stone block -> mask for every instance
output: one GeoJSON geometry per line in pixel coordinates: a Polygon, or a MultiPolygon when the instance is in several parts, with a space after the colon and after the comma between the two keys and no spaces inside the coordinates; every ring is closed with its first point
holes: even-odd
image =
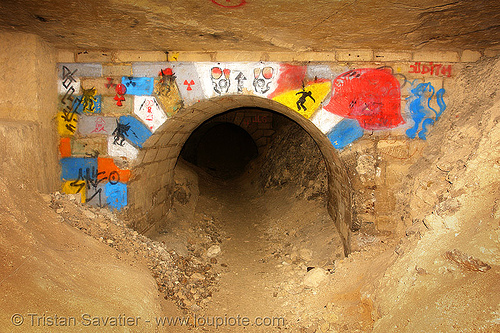
{"type": "Polygon", "coordinates": [[[374,56],[373,50],[337,50],[336,53],[336,60],[339,61],[349,62],[362,61],[373,61],[373,54],[374,56]]]}
{"type": "Polygon", "coordinates": [[[118,106],[116,100],[114,100],[114,97],[108,96],[103,96],[102,101],[101,114],[110,116],[113,115],[117,115],[131,114],[133,111],[133,107],[134,103],[133,96],[125,96],[125,100],[121,101],[122,106],[118,106]]]}
{"type": "Polygon", "coordinates": [[[266,137],[262,137],[258,139],[257,138],[256,143],[257,147],[261,147],[266,146],[268,142],[268,138],[266,137]]]}
{"type": "Polygon", "coordinates": [[[436,62],[459,62],[459,57],[458,52],[452,51],[417,51],[413,53],[413,61],[436,62]]]}
{"type": "Polygon", "coordinates": [[[163,132],[158,142],[158,145],[162,146],[160,147],[165,147],[170,144],[171,139],[172,139],[176,132],[170,131],[168,132],[163,132]]]}
{"type": "Polygon", "coordinates": [[[98,63],[111,62],[112,58],[112,53],[110,52],[96,51],[81,51],[76,53],[76,62],[83,63],[98,63]]]}
{"type": "MultiPolygon", "coordinates": [[[[147,176],[148,177],[156,177],[159,173],[158,174],[159,168],[159,163],[150,163],[145,166],[145,173],[147,176]]],[[[159,184],[155,182],[155,183],[151,185],[154,188],[158,188],[159,186],[159,184]]],[[[149,155],[152,156],[154,155],[149,155]]]]}
{"type": "Polygon", "coordinates": [[[156,160],[157,152],[158,154],[158,149],[150,148],[151,149],[147,149],[144,156],[142,160],[142,163],[150,163],[156,160]]]}
{"type": "Polygon", "coordinates": [[[143,51],[127,50],[122,51],[117,51],[114,56],[114,62],[119,62],[117,63],[123,62],[127,63],[132,62],[162,62],[167,61],[167,56],[165,52],[161,51],[143,51]]]}
{"type": "Polygon", "coordinates": [[[462,53],[461,57],[461,61],[464,62],[468,62],[470,63],[478,61],[481,57],[482,56],[481,52],[477,51],[469,50],[464,50],[462,53]]]}
{"type": "Polygon", "coordinates": [[[443,88],[444,84],[443,82],[444,82],[443,78],[426,77],[424,80],[425,83],[432,83],[430,84],[434,87],[435,91],[437,91],[442,88],[443,88]]]}
{"type": "Polygon", "coordinates": [[[490,57],[495,57],[499,55],[500,55],[500,49],[491,48],[484,50],[484,55],[487,57],[492,58],[490,57]]]}
{"type": "Polygon", "coordinates": [[[387,61],[394,62],[398,62],[411,61],[412,57],[412,53],[410,52],[394,52],[378,51],[374,51],[374,61],[381,61],[385,62],[387,61]]]}
{"type": "Polygon", "coordinates": [[[214,52],[187,52],[181,51],[179,52],[169,52],[167,61],[191,62],[213,62],[215,61],[216,53],[214,52]]]}
{"type": "Polygon", "coordinates": [[[335,52],[297,52],[293,57],[292,61],[305,62],[334,62],[335,60],[335,52]]]}
{"type": "Polygon", "coordinates": [[[169,156],[170,150],[170,148],[167,148],[163,147],[161,148],[160,148],[156,157],[156,158],[158,161],[162,161],[166,160],[169,156]]]}
{"type": "Polygon", "coordinates": [[[105,135],[107,136],[112,135],[117,126],[116,122],[117,118],[113,117],[91,116],[87,115],[83,115],[79,117],[78,126],[77,132],[82,136],[93,135],[105,135]]]}
{"type": "Polygon", "coordinates": [[[103,76],[107,77],[111,77],[116,76],[114,77],[125,76],[132,76],[132,65],[130,64],[122,64],[118,65],[106,64],[108,65],[103,65],[103,76]]]}
{"type": "Polygon", "coordinates": [[[96,89],[96,93],[97,95],[106,96],[112,96],[114,97],[116,93],[114,86],[110,85],[110,81],[109,81],[105,78],[100,77],[102,78],[84,78],[80,80],[82,89],[87,89],[94,88],[96,89]]]}
{"type": "Polygon", "coordinates": [[[71,73],[71,76],[76,78],[87,77],[102,77],[102,65],[99,63],[58,63],[58,78],[63,79],[66,74],[71,73]]]}
{"type": "Polygon", "coordinates": [[[266,59],[262,59],[263,61],[270,62],[289,62],[293,60],[294,56],[297,53],[293,52],[268,52],[270,53],[265,53],[262,57],[266,59]]]}
{"type": "Polygon", "coordinates": [[[105,185],[104,183],[100,183],[95,185],[98,185],[96,186],[91,186],[87,189],[86,194],[86,200],[87,204],[89,204],[93,206],[103,207],[106,205],[107,201],[106,193],[105,189],[105,185]]]}
{"type": "Polygon", "coordinates": [[[90,137],[86,138],[78,137],[79,138],[73,137],[71,140],[71,152],[73,156],[80,156],[84,157],[93,156],[100,156],[104,155],[104,156],[108,154],[107,146],[107,142],[108,138],[105,136],[98,137],[90,137]]]}
{"type": "Polygon", "coordinates": [[[164,61],[162,62],[136,62],[132,64],[132,75],[135,77],[157,77],[161,70],[167,68],[172,67],[172,64],[164,61]]]}
{"type": "Polygon", "coordinates": [[[60,63],[71,63],[75,62],[75,53],[72,51],[68,50],[58,49],[57,52],[57,62],[60,63]]]}
{"type": "Polygon", "coordinates": [[[143,147],[144,148],[149,148],[156,147],[159,140],[161,136],[156,133],[155,133],[148,139],[144,142],[143,147]]]}
{"type": "Polygon", "coordinates": [[[129,161],[134,161],[137,157],[139,153],[139,150],[133,146],[133,145],[126,141],[123,142],[122,145],[116,144],[114,143],[114,139],[112,136],[108,137],[108,155],[111,156],[116,157],[120,157],[124,158],[129,161]]]}
{"type": "Polygon", "coordinates": [[[215,55],[215,61],[220,62],[257,62],[261,60],[262,52],[256,51],[218,51],[215,55]]]}
{"type": "Polygon", "coordinates": [[[181,133],[176,133],[170,141],[170,145],[184,144],[184,143],[187,139],[188,135],[181,133]]]}

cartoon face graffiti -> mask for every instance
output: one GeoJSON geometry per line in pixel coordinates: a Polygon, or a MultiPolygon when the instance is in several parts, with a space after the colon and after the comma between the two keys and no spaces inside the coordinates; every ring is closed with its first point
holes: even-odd
{"type": "Polygon", "coordinates": [[[263,94],[269,91],[273,76],[274,72],[273,68],[271,67],[266,67],[262,68],[255,68],[254,71],[254,79],[253,83],[255,92],[263,94]]]}
{"type": "Polygon", "coordinates": [[[214,91],[220,95],[228,92],[230,85],[230,70],[226,68],[226,69],[222,70],[221,68],[217,67],[213,67],[211,70],[211,77],[214,91]]]}
{"type": "Polygon", "coordinates": [[[174,74],[171,68],[166,68],[161,70],[158,74],[161,78],[158,82],[158,83],[155,87],[155,92],[157,95],[166,96],[170,93],[171,89],[171,88],[175,83],[176,76],[174,74]]]}

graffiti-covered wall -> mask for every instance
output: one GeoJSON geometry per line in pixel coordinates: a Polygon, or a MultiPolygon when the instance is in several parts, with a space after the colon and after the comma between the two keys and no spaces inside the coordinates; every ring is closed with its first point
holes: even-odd
{"type": "Polygon", "coordinates": [[[182,61],[181,57],[176,57],[171,61],[145,61],[136,55],[129,61],[92,58],[85,53],[79,61],[58,63],[59,77],[58,123],[62,190],[67,193],[80,193],[82,202],[119,210],[127,205],[129,179],[133,176],[133,168],[145,142],[178,112],[201,101],[220,96],[233,95],[250,95],[275,101],[294,111],[320,129],[336,149],[341,151],[353,145],[358,140],[374,133],[387,133],[395,137],[404,137],[408,140],[424,140],[447,107],[446,89],[462,65],[458,53],[430,53],[424,56],[407,53],[385,58],[356,59],[354,52],[352,59],[321,61],[276,61],[230,62],[182,61]]]}

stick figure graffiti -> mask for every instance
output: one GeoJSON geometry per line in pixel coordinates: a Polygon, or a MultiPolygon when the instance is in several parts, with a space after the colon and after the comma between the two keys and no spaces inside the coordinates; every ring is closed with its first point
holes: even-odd
{"type": "Polygon", "coordinates": [[[238,93],[243,93],[243,91],[244,81],[247,80],[247,79],[242,72],[238,72],[240,73],[236,76],[237,85],[237,89],[238,93]]]}
{"type": "Polygon", "coordinates": [[[303,90],[304,91],[297,92],[296,95],[301,95],[297,102],[296,102],[298,110],[299,112],[302,108],[305,112],[307,109],[305,105],[305,104],[307,97],[311,98],[315,103],[316,101],[312,96],[312,92],[303,90]]]}
{"type": "Polygon", "coordinates": [[[124,146],[125,137],[130,129],[132,127],[128,124],[124,124],[120,123],[117,119],[117,126],[113,132],[112,135],[114,135],[114,139],[113,144],[124,146]]]}

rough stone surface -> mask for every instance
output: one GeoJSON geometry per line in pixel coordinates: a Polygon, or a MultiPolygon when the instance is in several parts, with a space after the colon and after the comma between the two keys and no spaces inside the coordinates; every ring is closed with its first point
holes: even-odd
{"type": "Polygon", "coordinates": [[[315,268],[307,272],[307,273],[304,278],[304,285],[307,287],[311,288],[315,288],[319,286],[326,281],[327,277],[328,277],[327,272],[327,271],[322,268],[315,268]]]}
{"type": "MultiPolygon", "coordinates": [[[[94,0],[87,2],[87,6],[65,6],[54,0],[44,2],[43,6],[36,0],[26,0],[21,2],[7,2],[1,7],[0,28],[35,33],[60,48],[77,48],[85,50],[121,50],[126,45],[129,50],[157,51],[158,55],[144,57],[130,52],[116,54],[119,60],[130,61],[148,61],[166,58],[164,51],[210,51],[214,55],[220,51],[311,51],[330,52],[336,49],[390,49],[405,50],[424,47],[435,50],[452,49],[458,48],[476,50],[494,46],[500,38],[500,31],[497,26],[500,11],[498,1],[428,1],[393,3],[372,0],[356,1],[317,1],[303,7],[292,1],[264,2],[207,0],[189,4],[176,1],[168,4],[152,0],[132,0],[103,2],[94,0]]],[[[168,52],[173,61],[216,61],[207,53],[200,52],[198,57],[186,56],[180,52],[168,52]]],[[[78,61],[103,59],[102,53],[92,53],[79,55],[78,61]]]]}
{"type": "Polygon", "coordinates": [[[59,169],[57,151],[58,142],[54,120],[57,103],[56,62],[56,51],[36,36],[16,33],[0,33],[0,65],[1,69],[0,90],[0,113],[2,132],[0,140],[3,144],[2,151],[2,159],[13,159],[20,165],[26,165],[25,180],[36,182],[36,186],[39,190],[47,192],[55,190],[60,186],[58,178],[59,169]]]}
{"type": "Polygon", "coordinates": [[[323,157],[316,144],[312,138],[302,129],[297,125],[291,123],[278,129],[269,148],[266,153],[262,158],[263,162],[260,171],[259,181],[263,189],[272,188],[279,188],[287,184],[292,183],[298,186],[296,196],[306,198],[310,200],[320,197],[326,201],[327,185],[327,174],[323,157]]]}

